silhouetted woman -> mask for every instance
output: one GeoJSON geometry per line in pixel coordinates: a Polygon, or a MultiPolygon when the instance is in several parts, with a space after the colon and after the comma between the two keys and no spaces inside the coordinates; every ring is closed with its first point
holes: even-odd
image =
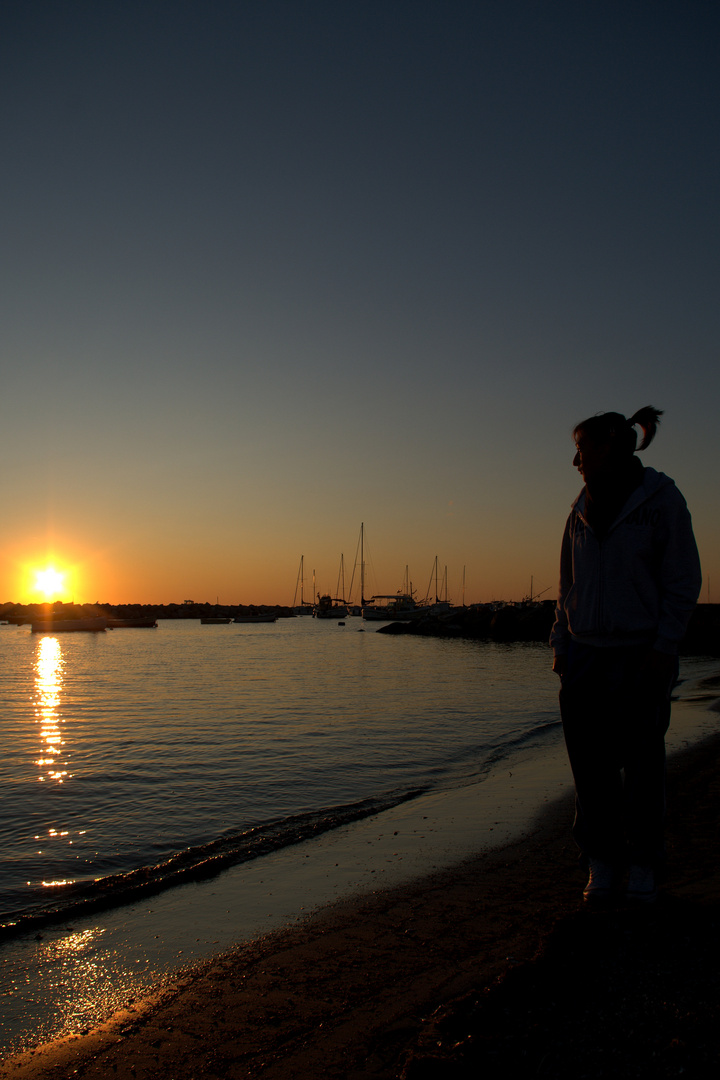
{"type": "Polygon", "coordinates": [[[610,898],[629,866],[626,896],[629,900],[651,902],[657,897],[657,875],[664,859],[665,765],[664,737],[670,719],[670,693],[677,677],[677,650],[700,592],[701,572],[690,516],[683,496],[669,477],[643,465],[635,455],[638,426],[644,432],[638,450],[644,450],[655,436],[661,412],[648,405],[628,419],[617,413],[597,414],[574,428],[576,452],[573,462],[586,482],[568,518],[562,545],[560,589],[551,641],[555,654],[554,669],[562,679],[560,702],[565,739],[576,787],[576,812],[573,835],[589,864],[590,876],[583,895],[590,901],[610,898]]]}

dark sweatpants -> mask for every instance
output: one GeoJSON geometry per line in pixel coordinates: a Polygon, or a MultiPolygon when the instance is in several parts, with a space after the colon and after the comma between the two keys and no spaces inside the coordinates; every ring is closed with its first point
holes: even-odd
{"type": "Polygon", "coordinates": [[[644,665],[649,653],[648,647],[590,647],[571,641],[560,693],[560,703],[565,739],[576,788],[576,814],[572,835],[584,855],[617,865],[633,864],[657,866],[664,860],[663,828],[665,812],[665,736],[670,720],[670,696],[675,677],[663,692],[651,679],[644,665]]]}

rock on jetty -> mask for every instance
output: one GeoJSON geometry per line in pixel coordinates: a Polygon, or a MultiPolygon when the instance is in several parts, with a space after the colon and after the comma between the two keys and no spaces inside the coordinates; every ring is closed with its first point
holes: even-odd
{"type": "MultiPolygon", "coordinates": [[[[391,623],[378,628],[378,633],[446,637],[510,642],[519,641],[547,642],[554,619],[554,600],[513,604],[484,604],[453,608],[440,614],[430,614],[415,621],[391,623]]],[[[680,651],[684,655],[720,656],[720,604],[701,604],[695,609],[680,651]]]]}

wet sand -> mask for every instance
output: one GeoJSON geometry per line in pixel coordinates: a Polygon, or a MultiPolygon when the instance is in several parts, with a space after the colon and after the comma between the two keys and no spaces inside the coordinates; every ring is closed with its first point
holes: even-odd
{"type": "Polygon", "coordinates": [[[621,903],[602,912],[581,909],[582,878],[569,832],[572,809],[569,793],[547,806],[524,837],[421,879],[338,902],[305,921],[202,964],[98,1028],[7,1060],[0,1069],[2,1078],[93,1078],[306,1077],[351,1078],[506,1076],[514,1067],[535,1076],[710,1076],[718,1057],[720,885],[717,851],[720,816],[720,735],[674,756],[669,768],[668,881],[657,905],[633,911],[621,903]]]}

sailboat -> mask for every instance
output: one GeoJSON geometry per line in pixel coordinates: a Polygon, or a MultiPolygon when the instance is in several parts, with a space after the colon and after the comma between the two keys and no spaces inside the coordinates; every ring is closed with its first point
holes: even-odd
{"type": "Polygon", "coordinates": [[[348,610],[344,595],[344,557],[341,553],[338,583],[336,589],[336,593],[341,591],[341,596],[332,597],[328,594],[322,595],[318,594],[317,602],[313,609],[313,615],[317,618],[343,618],[348,615],[348,610]]]}
{"type": "Polygon", "coordinates": [[[304,600],[304,556],[301,555],[300,563],[293,604],[293,610],[295,615],[302,616],[312,616],[313,612],[313,606],[312,602],[304,600]],[[297,599],[298,585],[300,593],[300,604],[296,603],[297,599]]]}
{"type": "Polygon", "coordinates": [[[359,536],[351,578],[348,603],[348,611],[350,615],[357,616],[361,616],[364,603],[365,605],[364,592],[364,573],[365,569],[364,556],[364,523],[361,523],[359,536]],[[359,553],[360,577],[360,602],[358,603],[352,600],[355,580],[355,576],[358,566],[358,551],[359,553]]]}
{"type": "Polygon", "coordinates": [[[364,597],[365,579],[364,543],[364,523],[361,523],[359,543],[360,559],[360,575],[361,597],[360,606],[352,612],[362,615],[363,620],[370,621],[405,621],[418,617],[422,612],[415,601],[406,566],[405,581],[401,590],[393,594],[375,594],[369,600],[364,597]]]}
{"type": "Polygon", "coordinates": [[[422,606],[423,613],[435,615],[445,614],[450,611],[452,606],[447,597],[447,565],[445,568],[439,592],[438,589],[438,556],[436,555],[434,561],[433,569],[430,579],[426,596],[422,606]],[[430,598],[430,592],[433,581],[435,586],[434,590],[435,594],[434,603],[430,598]],[[444,589],[444,600],[439,598],[444,589]]]}
{"type": "Polygon", "coordinates": [[[423,610],[416,602],[412,585],[409,576],[408,566],[406,564],[404,581],[402,587],[395,594],[375,594],[363,608],[363,616],[364,620],[385,621],[410,621],[418,618],[423,614],[423,610]]]}

